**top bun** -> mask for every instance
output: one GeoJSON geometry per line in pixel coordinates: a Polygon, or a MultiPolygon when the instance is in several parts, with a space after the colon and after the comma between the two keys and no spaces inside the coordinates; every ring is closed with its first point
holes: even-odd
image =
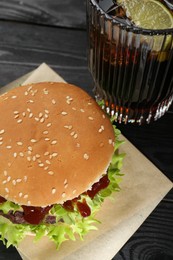
{"type": "Polygon", "coordinates": [[[75,198],[90,188],[92,184],[99,180],[102,175],[105,174],[111,160],[114,150],[114,132],[110,121],[94,100],[85,92],[76,86],[65,83],[43,82],[18,87],[0,96],[0,163],[0,195],[8,200],[12,201],[20,205],[37,206],[45,206],[63,202],[75,198]]]}

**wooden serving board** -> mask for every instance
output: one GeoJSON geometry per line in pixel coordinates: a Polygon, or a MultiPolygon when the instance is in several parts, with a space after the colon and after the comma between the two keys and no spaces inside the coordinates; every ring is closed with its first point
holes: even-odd
{"type": "MultiPolygon", "coordinates": [[[[54,244],[45,237],[35,244],[32,236],[27,236],[22,242],[17,249],[23,259],[28,260],[44,259],[45,260],[63,259],[68,260],[93,260],[97,259],[110,260],[121,248],[125,243],[134,233],[163,198],[173,186],[173,183],[166,178],[163,173],[159,170],[123,136],[120,137],[126,142],[120,147],[120,152],[126,153],[123,165],[122,173],[125,173],[121,185],[121,192],[115,195],[115,200],[111,202],[108,198],[104,203],[103,206],[97,217],[101,222],[98,226],[98,231],[93,231],[88,234],[83,241],[66,241],[61,247],[59,251],[56,250],[54,244]]],[[[6,91],[21,84],[25,84],[43,81],[63,81],[63,79],[49,67],[45,64],[43,64],[32,72],[4,87],[0,89],[1,93],[6,91]]]]}

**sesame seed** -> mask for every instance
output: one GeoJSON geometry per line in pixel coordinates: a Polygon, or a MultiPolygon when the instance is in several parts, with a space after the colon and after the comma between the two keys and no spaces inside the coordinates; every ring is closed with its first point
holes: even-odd
{"type": "Polygon", "coordinates": [[[20,123],[24,120],[20,119],[16,121],[18,122],[16,123],[20,123]]]}
{"type": "Polygon", "coordinates": [[[31,109],[29,108],[26,109],[28,110],[26,111],[31,112],[31,109]]]}
{"type": "Polygon", "coordinates": [[[67,179],[64,180],[64,185],[67,184],[67,179]]]}
{"type": "Polygon", "coordinates": [[[19,192],[19,197],[22,197],[23,193],[21,192],[19,192]]]}
{"type": "Polygon", "coordinates": [[[46,119],[50,117],[48,116],[50,115],[46,114],[44,116],[46,119]]]}
{"type": "Polygon", "coordinates": [[[29,198],[28,197],[28,195],[26,194],[22,197],[25,199],[29,198]]]}
{"type": "Polygon", "coordinates": [[[43,113],[40,112],[39,114],[39,118],[43,117],[43,113]]]}
{"type": "Polygon", "coordinates": [[[52,188],[52,194],[55,194],[56,193],[56,189],[54,188],[52,188]]]}
{"type": "Polygon", "coordinates": [[[34,117],[33,116],[33,113],[30,112],[29,117],[30,118],[34,117]]]}
{"type": "Polygon", "coordinates": [[[28,178],[27,176],[24,176],[24,182],[26,182],[28,178]]]}
{"type": "Polygon", "coordinates": [[[113,142],[112,138],[111,140],[110,138],[108,141],[109,144],[112,144],[113,142]]]}
{"type": "Polygon", "coordinates": [[[29,86],[27,90],[30,91],[32,88],[32,86],[29,86]]]}
{"type": "Polygon", "coordinates": [[[40,154],[37,154],[35,155],[37,159],[41,157],[40,154]]]}
{"type": "Polygon", "coordinates": [[[31,151],[33,150],[31,146],[28,146],[28,150],[31,151]]]}
{"type": "Polygon", "coordinates": [[[86,111],[84,109],[80,109],[80,111],[84,113],[86,111]]]}
{"type": "Polygon", "coordinates": [[[1,141],[0,144],[1,145],[4,143],[1,141]]]}
{"type": "Polygon", "coordinates": [[[34,139],[29,140],[33,143],[38,142],[36,141],[38,140],[34,139]]]}
{"type": "Polygon", "coordinates": [[[77,142],[76,147],[78,147],[79,149],[80,145],[79,142],[78,144],[77,142]]]}
{"type": "Polygon", "coordinates": [[[50,127],[52,124],[53,123],[49,123],[48,122],[47,127],[50,127]]]}
{"type": "Polygon", "coordinates": [[[92,105],[92,102],[88,102],[88,105],[92,105]]]}
{"type": "Polygon", "coordinates": [[[103,114],[102,116],[104,120],[106,118],[107,117],[103,114]]]}
{"type": "Polygon", "coordinates": [[[63,111],[60,113],[63,115],[67,115],[67,112],[63,111]]]}
{"type": "Polygon", "coordinates": [[[66,193],[64,191],[61,196],[64,198],[66,197],[66,193]]]}
{"type": "Polygon", "coordinates": [[[31,95],[34,96],[36,96],[34,95],[38,92],[36,91],[32,91],[31,95]]]}
{"type": "Polygon", "coordinates": [[[16,183],[16,180],[12,180],[12,183],[15,187],[16,183]]]}
{"type": "Polygon", "coordinates": [[[11,179],[11,176],[8,176],[7,181],[8,183],[11,179]]]}
{"type": "Polygon", "coordinates": [[[65,102],[70,105],[72,103],[70,102],[72,101],[68,100],[65,102]]]}
{"type": "Polygon", "coordinates": [[[24,112],[22,114],[24,118],[26,115],[26,113],[24,112]]]}
{"type": "Polygon", "coordinates": [[[10,97],[13,99],[17,98],[17,96],[13,95],[15,96],[10,97]]]}
{"type": "Polygon", "coordinates": [[[27,103],[34,103],[34,101],[32,100],[28,100],[27,103]]]}
{"type": "Polygon", "coordinates": [[[68,129],[72,129],[72,125],[65,125],[64,128],[68,129]]]}
{"type": "Polygon", "coordinates": [[[84,155],[84,159],[87,160],[89,159],[89,156],[86,152],[84,155]]]}
{"type": "Polygon", "coordinates": [[[90,116],[87,118],[90,120],[94,120],[94,118],[90,116]]]}
{"type": "Polygon", "coordinates": [[[33,153],[31,151],[27,151],[28,155],[31,155],[33,153]]]}
{"type": "Polygon", "coordinates": [[[6,186],[5,190],[8,194],[9,192],[9,190],[6,186]]]}
{"type": "Polygon", "coordinates": [[[54,140],[50,143],[53,145],[57,143],[57,140],[54,140]]]}
{"type": "Polygon", "coordinates": [[[4,140],[3,139],[3,137],[0,137],[0,141],[4,140]]]}
{"type": "Polygon", "coordinates": [[[46,160],[45,162],[50,165],[51,164],[49,160],[46,160]]]}
{"type": "Polygon", "coordinates": [[[17,152],[13,153],[14,158],[18,157],[17,156],[17,153],[15,153],[17,152]]]}
{"type": "Polygon", "coordinates": [[[47,141],[50,141],[50,138],[46,138],[43,140],[47,141]]]}
{"type": "Polygon", "coordinates": [[[2,129],[0,130],[0,134],[3,134],[5,131],[6,130],[2,129]]]}
{"type": "Polygon", "coordinates": [[[36,159],[36,156],[33,156],[32,158],[32,162],[33,160],[35,163],[36,159]]]}
{"type": "Polygon", "coordinates": [[[76,139],[78,136],[76,133],[73,137],[76,139]]]}
{"type": "Polygon", "coordinates": [[[68,183],[64,185],[65,190],[67,187],[68,187],[68,183]]]}
{"type": "Polygon", "coordinates": [[[50,175],[53,175],[55,173],[52,171],[48,171],[49,176],[50,175]]]}
{"type": "Polygon", "coordinates": [[[22,157],[24,157],[24,154],[25,153],[21,152],[18,154],[22,157]]]}
{"type": "Polygon", "coordinates": [[[3,182],[2,180],[2,184],[6,184],[7,182],[5,179],[3,182]]]}
{"type": "Polygon", "coordinates": [[[56,100],[54,99],[52,99],[52,104],[56,104],[56,100]]]}
{"type": "Polygon", "coordinates": [[[17,114],[13,117],[16,119],[19,118],[19,114],[17,114]]]}
{"type": "Polygon", "coordinates": [[[28,156],[27,159],[27,161],[31,161],[31,157],[28,156]]]}
{"type": "Polygon", "coordinates": [[[72,107],[72,110],[76,111],[76,108],[74,107],[72,107]]]}
{"type": "Polygon", "coordinates": [[[75,194],[76,192],[76,188],[75,191],[74,189],[72,193],[75,194]]]}
{"type": "Polygon", "coordinates": [[[44,164],[43,163],[39,163],[39,167],[44,167],[44,164]]]}
{"type": "Polygon", "coordinates": [[[17,145],[21,146],[22,144],[23,146],[23,143],[19,141],[18,143],[17,141],[17,145]]]}
{"type": "Polygon", "coordinates": [[[27,204],[28,206],[31,205],[31,201],[27,201],[27,204]]]}
{"type": "Polygon", "coordinates": [[[43,123],[45,120],[43,116],[40,120],[40,123],[43,123]]]}
{"type": "Polygon", "coordinates": [[[69,134],[72,136],[76,133],[74,131],[69,134]]]}
{"type": "Polygon", "coordinates": [[[51,153],[49,152],[48,151],[43,154],[46,156],[47,156],[51,153]]]}
{"type": "Polygon", "coordinates": [[[26,90],[24,94],[26,97],[28,94],[28,92],[26,90]]]}
{"type": "Polygon", "coordinates": [[[48,134],[50,132],[47,131],[43,131],[43,134],[48,134]]]}
{"type": "Polygon", "coordinates": [[[52,157],[55,157],[59,154],[55,152],[53,154],[52,152],[52,157]]]}
{"type": "Polygon", "coordinates": [[[15,115],[19,114],[19,111],[15,111],[13,112],[15,115]]]}
{"type": "Polygon", "coordinates": [[[104,132],[104,126],[102,124],[100,128],[98,131],[100,134],[103,130],[104,132]]]}
{"type": "Polygon", "coordinates": [[[7,149],[11,149],[13,147],[9,145],[10,146],[6,146],[7,149]]]}
{"type": "Polygon", "coordinates": [[[19,183],[22,181],[19,177],[17,180],[16,178],[16,182],[19,183]]]}
{"type": "Polygon", "coordinates": [[[45,87],[43,90],[44,94],[48,94],[49,92],[45,87]]]}
{"type": "Polygon", "coordinates": [[[46,114],[49,114],[49,110],[46,109],[44,110],[46,114]]]}
{"type": "Polygon", "coordinates": [[[35,120],[38,121],[39,121],[39,118],[35,117],[35,120]]]}
{"type": "Polygon", "coordinates": [[[104,143],[102,141],[100,144],[100,147],[103,147],[104,145],[104,143]]]}
{"type": "Polygon", "coordinates": [[[43,168],[45,169],[43,170],[48,170],[49,167],[47,166],[43,168]]]}

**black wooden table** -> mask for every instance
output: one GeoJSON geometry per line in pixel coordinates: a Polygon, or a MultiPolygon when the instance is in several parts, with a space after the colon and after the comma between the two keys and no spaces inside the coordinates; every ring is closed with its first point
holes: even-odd
{"type": "MultiPolygon", "coordinates": [[[[61,1],[55,0],[47,1],[49,0],[7,0],[0,0],[0,86],[5,85],[19,77],[33,70],[43,62],[45,62],[61,75],[67,81],[80,86],[92,95],[92,91],[93,83],[87,66],[86,47],[87,49],[86,28],[85,1],[79,0],[65,0],[61,1]]],[[[173,260],[173,190],[171,190],[142,225],[123,247],[113,259],[116,260],[173,260]]],[[[146,126],[118,125],[123,134],[148,158],[171,180],[173,180],[173,105],[165,116],[156,122],[146,126]]],[[[16,250],[11,247],[7,250],[0,242],[0,260],[16,260],[21,259],[16,250]]]]}

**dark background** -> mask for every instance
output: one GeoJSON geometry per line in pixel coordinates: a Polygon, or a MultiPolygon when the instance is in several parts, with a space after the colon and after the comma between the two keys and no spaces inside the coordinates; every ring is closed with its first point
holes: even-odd
{"type": "MultiPolygon", "coordinates": [[[[47,63],[51,67],[56,71],[67,81],[80,86],[92,95],[93,83],[87,65],[87,51],[85,1],[79,0],[23,0],[19,1],[15,0],[0,0],[0,87],[7,84],[26,73],[30,72],[43,62],[47,63]]],[[[156,208],[143,224],[124,246],[114,258],[114,260],[173,260],[173,189],[168,194],[156,208]]],[[[142,126],[124,125],[118,125],[123,134],[148,158],[171,180],[173,180],[173,107],[171,107],[164,117],[155,122],[150,125],[142,126]]],[[[7,249],[0,243],[0,260],[16,260],[21,259],[16,250],[12,247],[7,249]]]]}

